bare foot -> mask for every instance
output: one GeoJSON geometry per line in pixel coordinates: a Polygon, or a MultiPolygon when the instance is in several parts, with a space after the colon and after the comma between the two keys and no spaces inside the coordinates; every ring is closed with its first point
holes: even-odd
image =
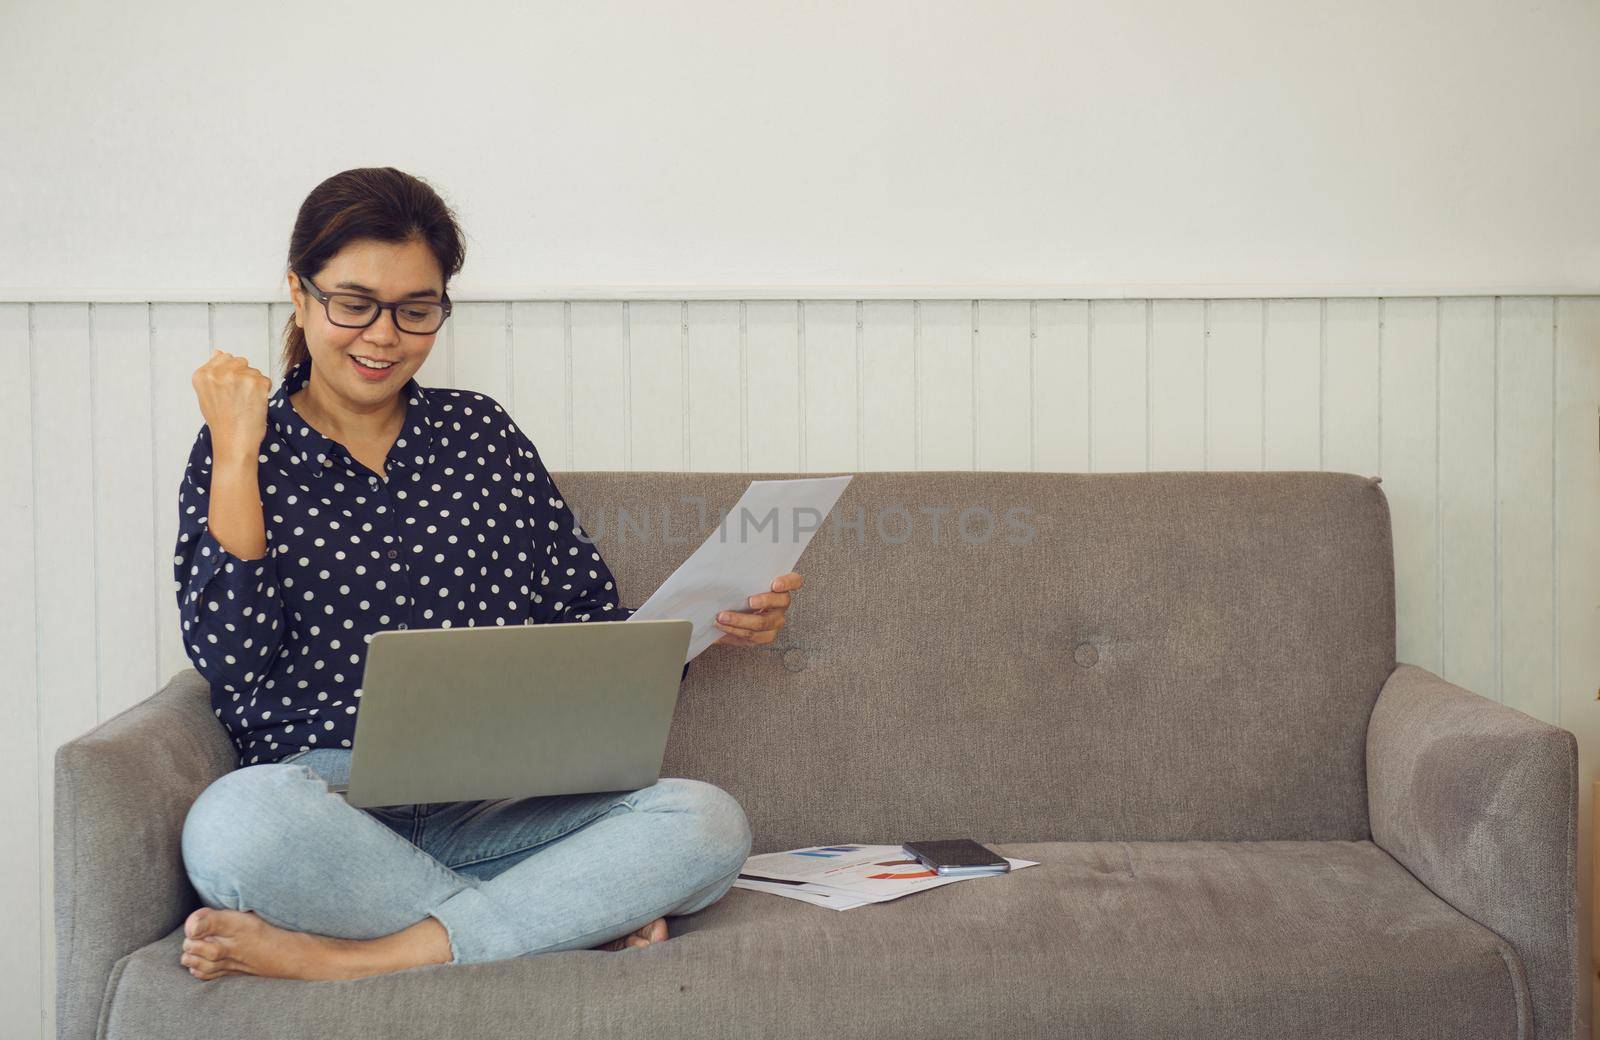
{"type": "Polygon", "coordinates": [[[669,938],[667,925],[664,918],[658,918],[631,934],[593,948],[597,950],[619,951],[626,948],[641,947],[669,938]]]}
{"type": "Polygon", "coordinates": [[[382,964],[397,947],[384,944],[395,937],[367,941],[344,939],[283,929],[267,923],[254,912],[201,907],[190,914],[185,923],[185,938],[180,962],[197,978],[206,981],[230,974],[249,974],[275,978],[318,980],[356,978],[406,966],[382,964]]]}

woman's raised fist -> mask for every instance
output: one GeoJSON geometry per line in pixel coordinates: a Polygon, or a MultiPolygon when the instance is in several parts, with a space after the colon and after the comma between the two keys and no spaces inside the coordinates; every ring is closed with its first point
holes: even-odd
{"type": "Polygon", "coordinates": [[[193,373],[192,382],[205,423],[210,428],[214,453],[245,452],[254,457],[265,436],[271,379],[250,365],[245,358],[213,348],[210,358],[193,373]]]}

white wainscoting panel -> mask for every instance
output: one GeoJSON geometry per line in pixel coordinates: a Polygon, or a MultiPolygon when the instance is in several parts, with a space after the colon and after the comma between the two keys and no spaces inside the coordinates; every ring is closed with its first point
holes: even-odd
{"type": "MultiPolygon", "coordinates": [[[[460,303],[421,373],[422,383],[477,389],[506,405],[553,470],[1013,470],[1064,471],[1325,469],[1383,476],[1395,530],[1399,657],[1579,735],[1586,807],[1600,736],[1600,296],[1488,296],[1294,299],[534,300],[460,303]]],[[[0,355],[11,378],[0,384],[0,473],[5,682],[0,700],[0,805],[15,840],[0,843],[0,877],[12,911],[0,948],[0,1002],[9,1036],[54,1036],[53,773],[55,748],[148,696],[189,663],[179,638],[172,570],[177,485],[201,418],[189,379],[214,346],[243,356],[277,383],[280,335],[291,310],[287,303],[0,303],[0,355]]],[[[1584,864],[1591,860],[1584,807],[1584,864]]]]}

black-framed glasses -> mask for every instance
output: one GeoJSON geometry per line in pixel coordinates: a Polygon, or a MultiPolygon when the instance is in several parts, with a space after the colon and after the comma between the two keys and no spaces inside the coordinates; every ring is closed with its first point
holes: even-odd
{"type": "Polygon", "coordinates": [[[347,328],[366,328],[373,324],[384,310],[390,310],[396,327],[402,331],[413,334],[424,335],[436,332],[452,312],[453,306],[446,292],[442,302],[422,300],[408,300],[385,303],[366,295],[340,292],[326,293],[319,289],[310,278],[296,272],[313,297],[322,303],[330,324],[347,328]]]}

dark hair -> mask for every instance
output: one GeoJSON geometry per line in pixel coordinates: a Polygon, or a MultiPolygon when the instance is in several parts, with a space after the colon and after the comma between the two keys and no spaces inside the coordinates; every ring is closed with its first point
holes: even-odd
{"type": "MultiPolygon", "coordinates": [[[[303,280],[308,275],[314,278],[349,242],[366,238],[396,244],[418,239],[430,249],[439,263],[447,291],[449,279],[461,270],[465,251],[463,236],[452,211],[433,188],[420,179],[392,167],[350,169],[327,178],[310,192],[298,210],[289,246],[287,268],[303,280]]],[[[304,334],[291,313],[284,331],[283,375],[309,356],[304,334]]]]}

